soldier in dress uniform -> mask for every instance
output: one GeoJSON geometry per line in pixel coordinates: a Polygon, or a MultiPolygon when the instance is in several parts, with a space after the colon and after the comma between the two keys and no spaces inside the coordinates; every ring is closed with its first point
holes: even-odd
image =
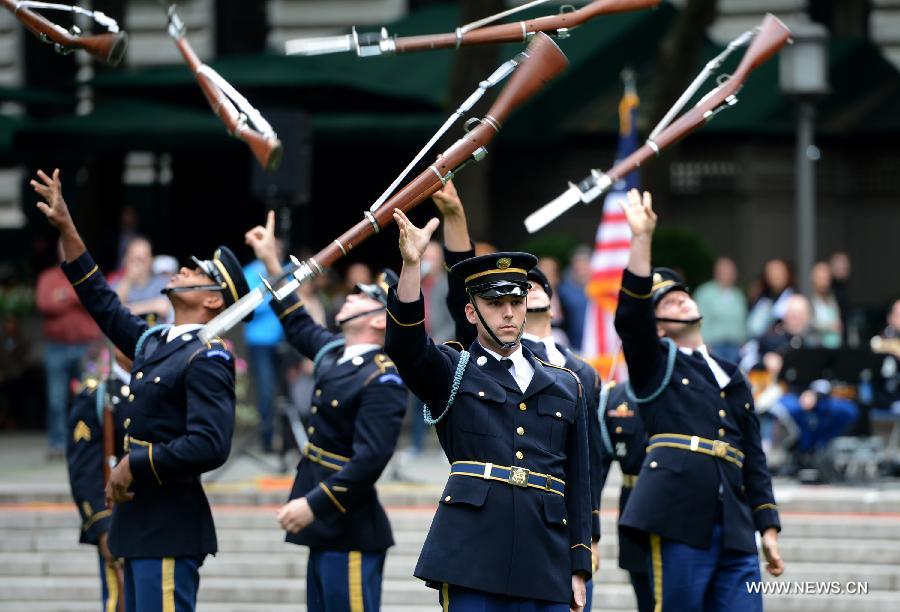
{"type": "Polygon", "coordinates": [[[762,610],[762,594],[750,592],[746,583],[760,580],[755,531],[760,532],[768,572],[778,577],[785,569],[776,544],[780,524],[749,384],[736,365],[708,354],[700,332],[701,315],[684,282],[671,269],[651,269],[651,238],[657,222],[649,194],[631,190],[623,205],[632,233],[628,268],[624,271],[615,321],[629,369],[629,395],[636,404],[648,436],[647,454],[619,524],[649,534],[652,577],[656,610],[762,610]]]}
{"type": "MultiPolygon", "coordinates": [[[[598,411],[600,415],[601,434],[604,446],[602,473],[600,479],[601,494],[613,461],[618,461],[622,474],[622,481],[619,499],[619,516],[622,515],[636,481],[644,458],[647,443],[646,434],[638,413],[636,404],[628,398],[625,385],[611,381],[606,383],[600,397],[598,411]]],[[[628,572],[635,595],[639,612],[650,612],[654,609],[653,592],[650,583],[648,545],[646,536],[640,532],[618,526],[618,566],[628,572]]]]}
{"type": "Polygon", "coordinates": [[[200,482],[200,475],[222,465],[228,457],[234,426],[234,357],[220,340],[202,343],[196,334],[200,327],[248,291],[238,260],[226,247],[219,247],[211,260],[194,260],[196,268],[182,267],[163,291],[173,304],[175,326],[150,326],[123,306],[88,253],[69,214],[57,169],[51,177],[41,171],[31,184],[43,201],[36,205],[60,233],[65,257],[63,268],[84,305],[104,333],[133,362],[129,395],[120,409],[124,430],[123,457],[112,471],[106,489],[107,499],[115,503],[110,526],[109,547],[114,556],[124,558],[125,602],[127,611],[194,610],[199,582],[199,568],[205,556],[218,550],[210,507],[200,482]]]}
{"type": "MultiPolygon", "coordinates": [[[[386,550],[394,544],[390,523],[376,493],[375,484],[394,452],[406,407],[407,391],[395,367],[383,352],[388,282],[396,282],[396,274],[388,270],[373,285],[357,285],[358,292],[349,296],[335,317],[342,333],[335,334],[313,322],[295,293],[280,303],[271,301],[291,345],[314,362],[314,387],[308,431],[309,441],[305,446],[288,503],[279,511],[278,520],[287,533],[286,541],[310,547],[307,571],[307,611],[312,612],[377,611],[380,606],[382,577],[386,550]]],[[[282,274],[275,247],[274,213],[269,214],[266,227],[256,226],[245,237],[273,280],[282,274]]]]}
{"type": "MultiPolygon", "coordinates": [[[[565,347],[556,343],[552,335],[550,306],[553,290],[547,278],[539,268],[533,267],[526,273],[529,286],[525,324],[521,343],[542,361],[572,370],[579,378],[585,394],[591,476],[592,540],[592,551],[595,573],[599,564],[600,516],[600,495],[602,487],[599,477],[603,469],[602,444],[596,409],[601,387],[600,377],[594,368],[565,347]]],[[[445,262],[452,266],[476,255],[468,231],[464,208],[453,183],[449,181],[441,190],[431,197],[444,217],[443,237],[445,262]]],[[[469,301],[463,279],[452,274],[448,282],[447,306],[455,323],[457,341],[466,347],[476,339],[477,328],[465,318],[465,306],[469,301]]],[[[589,581],[587,585],[586,610],[592,606],[593,582],[589,581]]]]}
{"type": "Polygon", "coordinates": [[[399,227],[403,266],[398,285],[389,295],[386,349],[412,392],[426,403],[425,419],[436,426],[439,441],[452,467],[414,574],[439,592],[442,608],[453,612],[514,610],[540,612],[582,610],[585,602],[585,582],[591,576],[591,520],[587,436],[583,390],[576,374],[541,361],[519,343],[524,326],[527,289],[526,272],[536,264],[535,256],[524,253],[496,253],[463,261],[452,268],[451,275],[462,277],[472,302],[465,307],[469,321],[477,326],[478,338],[466,351],[458,344],[435,346],[424,330],[424,307],[420,289],[420,257],[437,225],[436,218],[418,230],[398,208],[393,215],[399,227]]]}
{"type": "MultiPolygon", "coordinates": [[[[108,547],[108,534],[112,511],[107,504],[104,489],[104,417],[107,402],[113,403],[113,409],[127,400],[130,390],[130,361],[119,353],[106,379],[102,381],[95,377],[85,377],[81,389],[73,398],[67,421],[69,434],[65,450],[69,480],[72,496],[82,520],[79,542],[96,546],[98,551],[102,609],[107,612],[117,611],[122,595],[119,590],[120,566],[108,547]]],[[[114,440],[122,441],[124,433],[121,418],[115,421],[114,440]]]]}

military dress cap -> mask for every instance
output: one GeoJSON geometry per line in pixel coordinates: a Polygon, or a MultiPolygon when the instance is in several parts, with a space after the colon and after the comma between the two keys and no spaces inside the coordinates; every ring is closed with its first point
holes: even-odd
{"type": "Polygon", "coordinates": [[[356,293],[363,293],[369,297],[385,305],[387,304],[388,295],[390,287],[394,286],[400,281],[398,276],[392,269],[384,269],[377,277],[373,284],[356,283],[356,293]]]}
{"type": "Polygon", "coordinates": [[[533,267],[528,271],[527,276],[528,281],[532,281],[538,283],[544,290],[549,298],[553,298],[553,289],[547,277],[539,267],[533,267]]]}
{"type": "MultiPolygon", "coordinates": [[[[249,287],[244,276],[242,268],[239,261],[232,251],[226,246],[219,246],[215,251],[211,260],[202,260],[192,256],[192,259],[198,267],[218,285],[220,286],[226,306],[230,306],[249,292],[249,287]]],[[[252,311],[243,321],[250,321],[253,316],[252,311]]]]}
{"type": "Polygon", "coordinates": [[[528,291],[527,272],[537,264],[537,258],[532,254],[521,252],[498,252],[464,260],[453,266],[450,271],[453,275],[463,280],[467,293],[489,299],[509,295],[525,297],[528,291]]]}
{"type": "Polygon", "coordinates": [[[652,282],[651,293],[654,306],[659,303],[665,295],[674,290],[683,291],[689,294],[691,293],[690,289],[680,275],[672,269],[665,267],[654,267],[652,273],[652,282]]]}

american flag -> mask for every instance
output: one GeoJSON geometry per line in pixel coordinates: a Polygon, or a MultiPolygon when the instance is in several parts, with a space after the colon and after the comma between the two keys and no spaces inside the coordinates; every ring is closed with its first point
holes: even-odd
{"type": "MultiPolygon", "coordinates": [[[[624,360],[617,357],[621,344],[614,328],[614,318],[623,269],[627,266],[631,235],[625,215],[619,203],[625,199],[628,190],[639,187],[640,179],[639,171],[635,170],[614,185],[605,198],[601,221],[597,231],[591,264],[592,276],[586,288],[588,301],[583,338],[582,355],[597,368],[604,380],[621,380],[626,377],[624,360]]],[[[639,144],[635,118],[639,100],[635,90],[633,78],[625,76],[625,92],[619,104],[620,129],[616,155],[617,160],[623,159],[637,149],[639,144]]]]}

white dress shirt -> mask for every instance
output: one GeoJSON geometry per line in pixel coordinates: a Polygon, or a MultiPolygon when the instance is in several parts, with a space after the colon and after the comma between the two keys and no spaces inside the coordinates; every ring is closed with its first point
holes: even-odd
{"type": "Polygon", "coordinates": [[[513,365],[509,370],[523,394],[528,387],[534,375],[534,368],[524,356],[521,345],[519,345],[513,353],[506,357],[504,357],[497,353],[481,345],[485,352],[499,361],[505,358],[511,360],[513,365]]]}
{"type": "Polygon", "coordinates": [[[370,351],[382,348],[381,345],[368,343],[364,343],[345,347],[344,351],[341,357],[337,360],[336,364],[339,365],[358,356],[360,356],[370,351]]]}
{"type": "Polygon", "coordinates": [[[184,324],[171,327],[168,331],[166,342],[168,343],[184,334],[198,330],[204,326],[200,324],[192,324],[184,324]]]}
{"type": "Polygon", "coordinates": [[[683,347],[679,347],[679,350],[683,353],[690,356],[694,352],[699,352],[704,358],[711,370],[720,388],[724,388],[730,382],[731,378],[721,367],[715,360],[711,358],[706,345],[702,345],[693,351],[689,348],[683,347]]]}
{"type": "Polygon", "coordinates": [[[542,343],[545,347],[549,363],[557,366],[564,367],[566,362],[566,357],[558,348],[552,335],[543,338],[539,338],[535,335],[525,333],[523,338],[542,343]]]}

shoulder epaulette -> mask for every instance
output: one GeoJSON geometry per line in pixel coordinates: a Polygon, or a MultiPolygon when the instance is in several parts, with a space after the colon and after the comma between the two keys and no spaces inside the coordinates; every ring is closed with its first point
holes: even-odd
{"type": "Polygon", "coordinates": [[[537,357],[535,359],[544,365],[550,367],[567,372],[572,376],[576,383],[578,387],[579,398],[582,393],[582,385],[580,380],[575,372],[570,369],[563,366],[558,366],[543,360],[537,357]]]}
{"type": "Polygon", "coordinates": [[[214,337],[204,343],[204,345],[193,352],[187,361],[189,365],[198,355],[202,353],[210,357],[222,357],[227,361],[231,361],[232,356],[225,343],[224,340],[218,337],[214,337]]]}
{"type": "Polygon", "coordinates": [[[446,346],[450,346],[457,349],[460,353],[465,349],[464,345],[460,342],[455,340],[450,340],[443,343],[446,346]]]}

